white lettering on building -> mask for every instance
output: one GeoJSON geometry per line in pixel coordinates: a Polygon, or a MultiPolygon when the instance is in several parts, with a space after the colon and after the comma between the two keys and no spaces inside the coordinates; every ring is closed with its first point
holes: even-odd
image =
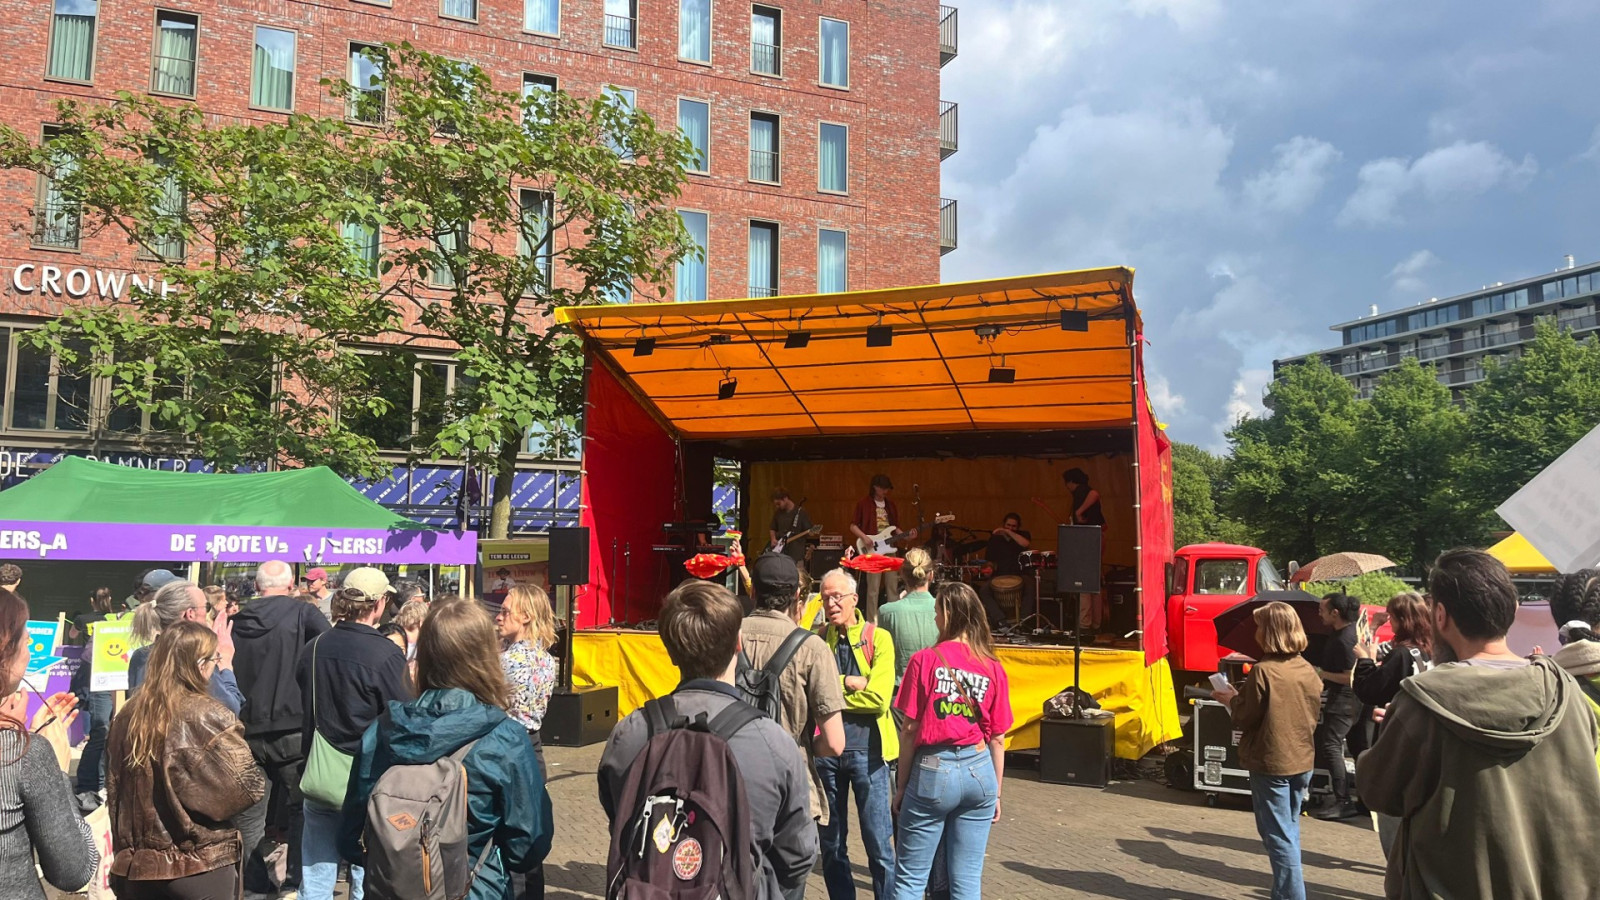
{"type": "Polygon", "coordinates": [[[158,291],[164,298],[178,289],[164,280],[153,276],[99,269],[77,268],[66,270],[50,264],[21,263],[13,268],[10,280],[12,291],[21,294],[45,294],[82,299],[94,295],[103,300],[117,301],[123,299],[128,287],[153,293],[158,291]]]}

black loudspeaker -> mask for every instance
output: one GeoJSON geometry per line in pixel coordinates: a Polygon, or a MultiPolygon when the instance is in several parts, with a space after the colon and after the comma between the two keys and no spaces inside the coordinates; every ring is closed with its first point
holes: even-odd
{"type": "Polygon", "coordinates": [[[1098,526],[1058,525],[1057,572],[1057,592],[1061,594],[1076,593],[1096,594],[1101,590],[1102,528],[1098,526]]]}
{"type": "Polygon", "coordinates": [[[567,691],[552,692],[540,732],[542,742],[556,746],[582,746],[606,741],[617,722],[618,688],[614,686],[586,686],[567,691]]]}
{"type": "Polygon", "coordinates": [[[838,567],[843,554],[843,550],[827,550],[813,549],[810,559],[809,572],[814,579],[819,579],[828,572],[838,567]]]}
{"type": "Polygon", "coordinates": [[[590,530],[586,527],[552,528],[549,534],[549,554],[548,575],[550,585],[586,585],[589,581],[589,542],[590,530]]]}
{"type": "Polygon", "coordinates": [[[1110,781],[1111,761],[1114,756],[1114,719],[1110,716],[1101,718],[1063,719],[1043,718],[1040,722],[1039,766],[1041,782],[1106,788],[1110,781]]]}

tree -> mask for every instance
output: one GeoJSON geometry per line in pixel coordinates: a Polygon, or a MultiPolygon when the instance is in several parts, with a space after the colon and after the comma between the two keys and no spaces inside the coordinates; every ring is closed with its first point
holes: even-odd
{"type": "Polygon", "coordinates": [[[92,231],[114,230],[161,259],[153,264],[175,289],[160,298],[145,290],[118,304],[75,307],[40,336],[68,364],[84,363],[114,382],[117,401],[155,414],[175,432],[195,437],[200,454],[223,467],[241,461],[332,465],[349,476],[381,473],[376,435],[403,442],[414,458],[459,459],[495,473],[490,536],[508,533],[514,464],[536,423],[572,423],[581,411],[581,366],[571,334],[550,321],[556,306],[591,304],[630,293],[636,282],[663,293],[674,264],[694,248],[672,205],[694,151],[687,139],[607,95],[585,101],[559,92],[497,92],[482,70],[400,45],[367,50],[381,78],[362,84],[328,82],[350,114],[337,120],[296,115],[272,125],[212,122],[191,108],[123,94],[107,108],[63,101],[57,110],[63,136],[40,146],[13,129],[0,129],[0,165],[51,174],[92,231]],[[412,379],[429,377],[411,356],[417,349],[447,354],[456,364],[453,392],[436,392],[413,420],[409,406],[412,379]],[[168,253],[180,240],[188,254],[168,253]]]}
{"type": "Polygon", "coordinates": [[[1246,544],[1250,539],[1245,527],[1219,512],[1218,497],[1225,488],[1226,460],[1192,444],[1174,442],[1172,448],[1172,466],[1175,545],[1180,547],[1196,543],[1215,541],[1246,544]]]}
{"type": "Polygon", "coordinates": [[[1286,368],[1269,388],[1266,399],[1271,415],[1245,418],[1227,433],[1232,453],[1225,469],[1228,486],[1224,511],[1245,523],[1268,552],[1278,559],[1306,561],[1323,553],[1359,546],[1361,536],[1355,511],[1361,498],[1357,400],[1352,386],[1317,359],[1286,368]]]}

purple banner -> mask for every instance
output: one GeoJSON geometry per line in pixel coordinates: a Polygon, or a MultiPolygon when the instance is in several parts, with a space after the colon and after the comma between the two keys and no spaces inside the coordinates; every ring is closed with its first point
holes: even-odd
{"type": "Polygon", "coordinates": [[[356,563],[393,563],[468,564],[476,562],[476,534],[472,532],[250,527],[114,523],[40,522],[0,521],[0,559],[36,558],[55,560],[115,561],[186,560],[224,562],[257,562],[272,559],[319,564],[356,563]]]}

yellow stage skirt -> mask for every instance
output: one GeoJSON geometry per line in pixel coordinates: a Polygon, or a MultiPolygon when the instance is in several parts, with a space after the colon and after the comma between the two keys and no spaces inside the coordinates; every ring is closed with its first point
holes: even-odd
{"type": "MultiPolygon", "coordinates": [[[[1116,715],[1116,756],[1136,760],[1163,741],[1178,739],[1182,734],[1170,670],[1165,658],[1146,668],[1141,650],[1084,649],[1082,656],[1082,685],[1103,707],[1116,715]]],[[[632,712],[648,700],[672,691],[681,678],[656,633],[646,631],[577,631],[573,643],[573,683],[619,687],[619,717],[632,712]]],[[[1044,701],[1072,685],[1073,660],[1070,648],[1001,646],[997,649],[1008,678],[1014,723],[1006,738],[1008,750],[1037,748],[1044,701]]]]}

